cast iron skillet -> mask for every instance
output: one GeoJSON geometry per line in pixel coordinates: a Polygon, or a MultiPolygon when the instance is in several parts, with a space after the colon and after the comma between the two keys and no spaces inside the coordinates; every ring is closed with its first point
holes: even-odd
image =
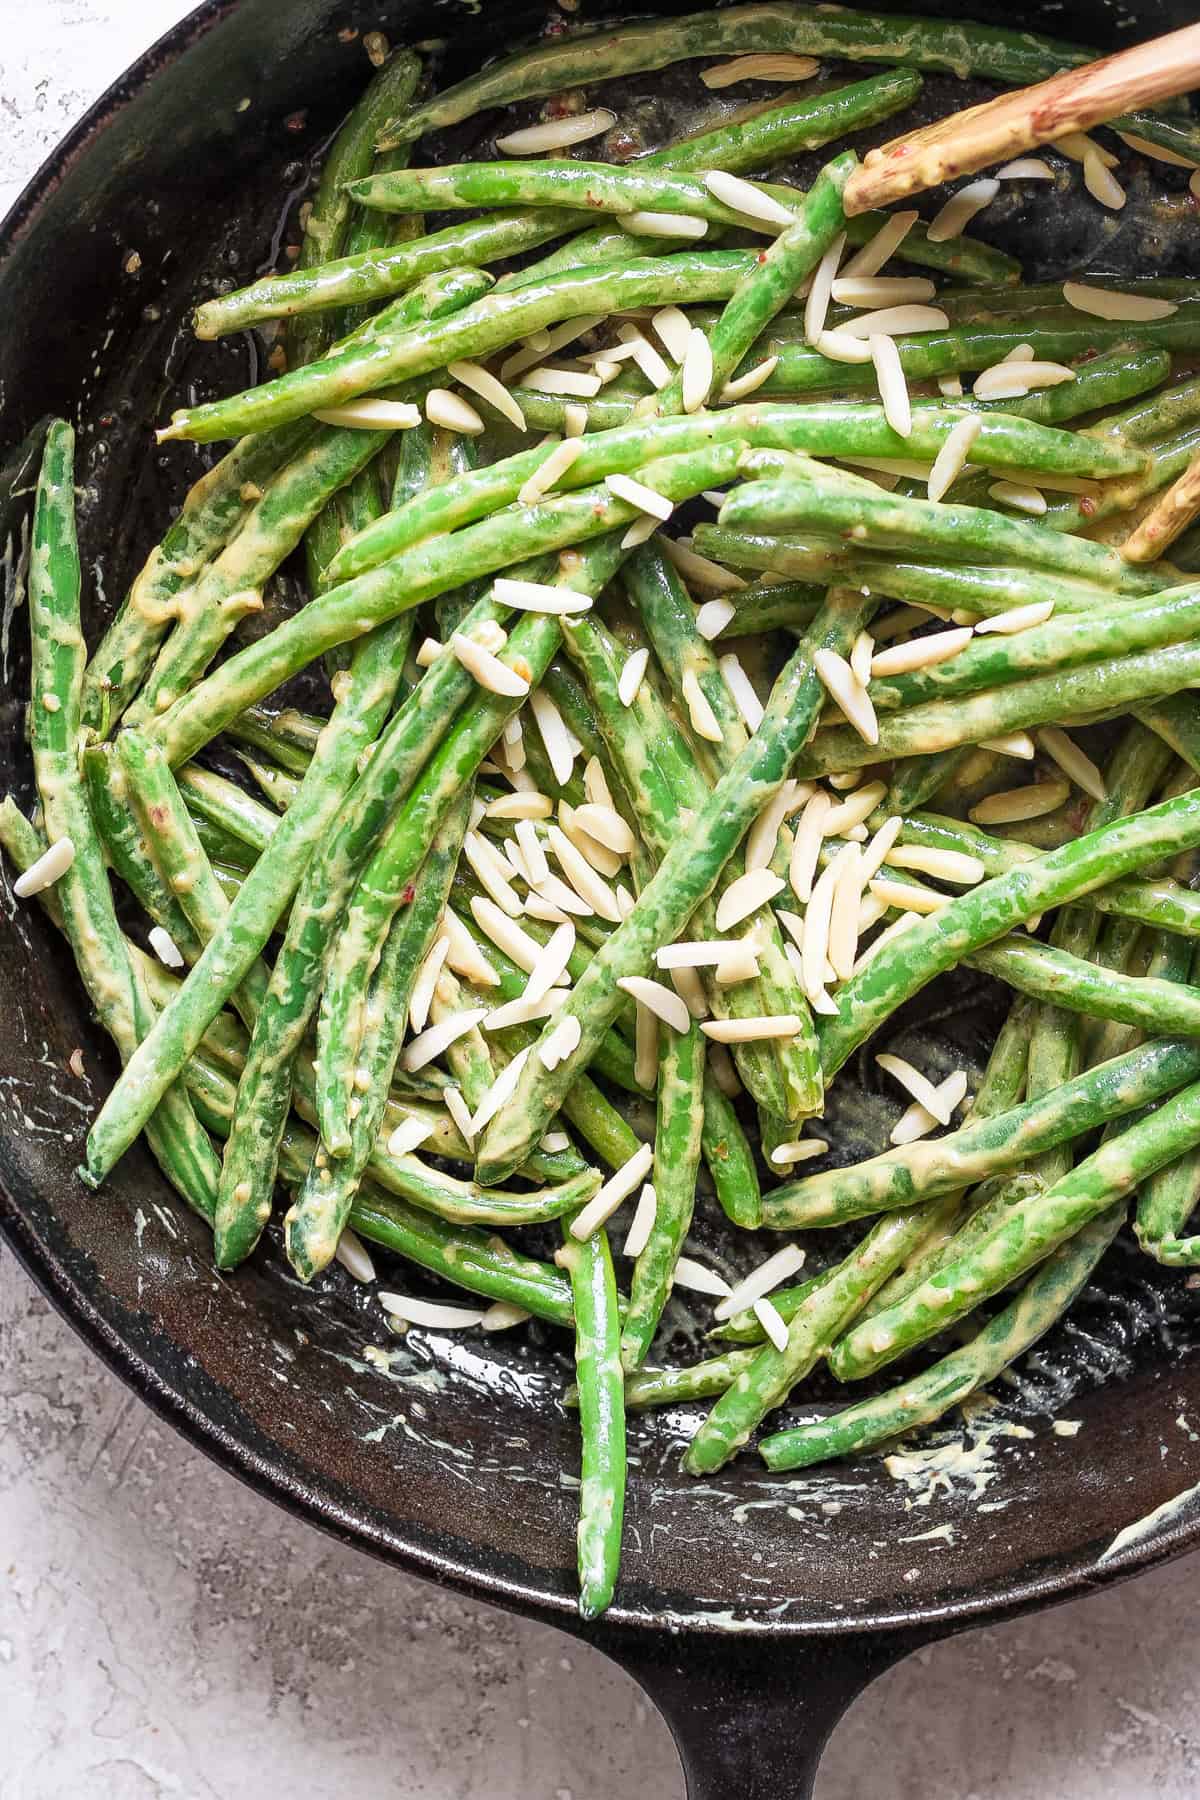
{"type": "MultiPolygon", "coordinates": [[[[874,1676],[917,1645],[1158,1563],[1200,1539],[1200,1504],[1170,1510],[1122,1553],[1100,1560],[1117,1532],[1200,1482],[1200,1448],[1173,1421],[1200,1403],[1195,1320],[1183,1282],[1118,1249],[1094,1288],[1007,1394],[1003,1417],[1023,1435],[966,1436],[966,1462],[933,1484],[895,1480],[877,1459],[768,1483],[749,1459],[703,1486],[678,1474],[679,1421],[658,1415],[635,1424],[628,1534],[618,1606],[587,1637],[644,1682],[676,1732],[692,1796],[808,1793],[822,1745],[841,1711],[874,1676]],[[1052,1434],[1049,1419],[1065,1410],[1083,1425],[1074,1439],[1052,1434]]],[[[380,1337],[378,1316],[338,1269],[315,1294],[290,1280],[272,1243],[232,1280],[213,1274],[206,1231],[180,1211],[142,1150],[133,1151],[98,1197],[74,1178],[87,1116],[114,1075],[109,1047],[85,1011],[67,954],[34,908],[18,908],[0,883],[0,1225],[32,1275],[99,1355],[181,1431],[241,1478],[323,1529],[427,1577],[576,1631],[573,1557],[575,1428],[553,1400],[563,1380],[560,1344],[422,1339],[384,1373],[361,1359],[363,1345],[380,1337]],[[87,1081],[66,1070],[73,1047],[84,1048],[87,1081]]],[[[194,350],[185,327],[190,302],[223,274],[241,279],[270,259],[282,194],[303,184],[306,164],[362,85],[366,62],[351,32],[386,25],[394,40],[447,37],[451,76],[541,24],[532,4],[369,7],[354,0],[210,0],[142,59],[70,135],[17,204],[0,241],[2,449],[18,499],[4,526],[19,522],[23,438],[48,411],[81,423],[84,554],[95,616],[120,595],[200,461],[189,446],[155,454],[146,431],[182,389],[242,386],[253,370],[250,339],[194,350]]],[[[1171,219],[1139,206],[1137,184],[1119,220],[1089,205],[1004,225],[1031,272],[1176,265],[1171,219]]],[[[985,1053],[996,1007],[981,987],[926,995],[907,1027],[959,1059],[985,1053]]],[[[21,698],[27,691],[23,614],[0,619],[0,789],[28,794],[21,698]]],[[[1125,11],[1125,35],[1139,38],[1185,22],[1187,0],[1150,0],[1125,11]]],[[[1047,30],[1115,43],[1091,7],[1044,7],[1047,30]]],[[[831,1119],[842,1152],[861,1150],[872,1112],[851,1090],[831,1119]]],[[[943,112],[962,101],[948,82],[931,96],[943,112]]],[[[975,12],[1012,22],[1000,3],[975,12]]]]}

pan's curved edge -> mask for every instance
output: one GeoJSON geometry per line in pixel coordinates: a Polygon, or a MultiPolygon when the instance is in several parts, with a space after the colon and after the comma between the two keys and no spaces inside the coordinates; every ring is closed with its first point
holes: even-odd
{"type": "MultiPolygon", "coordinates": [[[[796,1646],[849,1633],[894,1635],[901,1655],[918,1642],[1068,1600],[1156,1567],[1200,1545],[1200,1503],[1191,1519],[1170,1520],[1119,1555],[1101,1561],[1106,1545],[1078,1556],[1066,1567],[1036,1571],[1003,1592],[961,1597],[914,1612],[893,1610],[842,1621],[799,1622],[783,1618],[734,1620],[712,1613],[665,1614],[617,1604],[598,1628],[581,1624],[570,1595],[539,1590],[453,1554],[443,1545],[399,1544],[373,1523],[366,1508],[353,1497],[314,1492],[280,1446],[258,1450],[249,1420],[242,1433],[225,1432],[180,1388],[171,1386],[91,1300],[0,1182],[0,1234],[36,1285],[92,1351],[186,1440],[255,1491],[335,1539],[469,1597],[511,1608],[593,1641],[598,1648],[642,1673],[633,1645],[695,1632],[715,1643],[735,1635],[744,1641],[787,1638],[796,1646]]],[[[238,0],[205,0],[147,49],[100,96],[47,157],[0,222],[0,265],[21,239],[70,166],[86,152],[129,100],[234,9],[238,0]]]]}

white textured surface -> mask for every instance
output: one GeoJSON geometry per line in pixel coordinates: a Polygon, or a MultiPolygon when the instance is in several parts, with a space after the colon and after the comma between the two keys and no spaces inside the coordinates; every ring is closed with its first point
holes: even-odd
{"type": "MultiPolygon", "coordinates": [[[[157,1795],[239,1800],[257,1787],[303,1800],[613,1800],[630,1795],[679,1800],[683,1788],[667,1731],[628,1681],[600,1657],[560,1635],[407,1580],[292,1521],[186,1448],[80,1346],[4,1253],[0,1253],[0,1800],[152,1800],[157,1795]]],[[[1081,1603],[928,1650],[883,1678],[835,1734],[819,1784],[818,1800],[1183,1800],[1200,1792],[1193,1560],[1081,1603]]],[[[98,91],[187,8],[174,0],[0,0],[0,210],[98,91]]]]}

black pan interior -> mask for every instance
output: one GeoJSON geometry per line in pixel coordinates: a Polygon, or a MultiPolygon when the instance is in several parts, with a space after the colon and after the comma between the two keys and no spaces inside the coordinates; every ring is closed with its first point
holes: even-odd
{"type": "MultiPolygon", "coordinates": [[[[41,917],[0,893],[0,1218],[34,1271],[105,1356],[222,1459],[319,1523],[419,1570],[555,1614],[574,1608],[575,1432],[557,1400],[567,1365],[552,1333],[483,1340],[412,1333],[406,1345],[387,1339],[378,1310],[337,1268],[311,1293],[290,1278],[273,1239],[232,1280],[213,1273],[206,1232],[179,1209],[144,1152],[135,1149],[98,1196],[74,1177],[89,1114],[115,1073],[107,1042],[86,1015],[68,955],[41,917]],[[84,1049],[86,1080],[67,1070],[76,1045],[84,1049]],[[363,1351],[386,1344],[386,1368],[363,1351]]],[[[360,6],[327,0],[232,0],[203,8],[106,99],[25,196],[0,247],[2,455],[47,413],[62,411],[80,423],[83,549],[93,630],[107,615],[208,454],[189,445],[154,449],[149,428],[184,398],[236,389],[254,376],[262,347],[249,336],[196,347],[186,325],[195,298],[273,265],[324,142],[369,73],[360,34],[383,24],[394,42],[438,40],[444,80],[544,25],[532,5],[360,6]]],[[[878,1459],[768,1481],[748,1459],[703,1485],[677,1472],[687,1417],[660,1413],[634,1422],[627,1547],[616,1620],[807,1632],[973,1613],[1079,1584],[1118,1530],[1200,1481],[1200,1444],[1175,1421],[1200,1403],[1193,1351],[1200,1328],[1188,1283],[1118,1246],[1069,1320],[1025,1364],[993,1413],[941,1438],[935,1460],[888,1467],[878,1459]],[[1074,1438],[1051,1430],[1064,1415],[1081,1423],[1074,1438]]],[[[1065,272],[1186,271],[1196,208],[1170,170],[1152,177],[1130,160],[1130,206],[1117,217],[1086,200],[1007,201],[992,234],[1037,279],[1065,272]]],[[[927,993],[895,1027],[896,1046],[981,1065],[1000,1014],[987,983],[961,976],[927,993]]],[[[21,700],[28,688],[24,617],[9,599],[0,624],[0,790],[29,795],[21,700]]],[[[828,1121],[843,1160],[877,1149],[892,1118],[866,1062],[843,1075],[828,1121]]],[[[1061,35],[1108,43],[1184,23],[1185,6],[1160,1],[1120,15],[1048,5],[1023,17],[1061,35]]],[[[733,1245],[704,1203],[695,1235],[717,1266],[732,1274],[763,1254],[761,1245],[733,1245]]],[[[660,75],[622,88],[647,120],[670,118],[680,78],[660,75]]],[[[1184,1510],[1108,1566],[1118,1568],[1183,1543],[1193,1528],[1184,1510]]],[[[931,77],[920,117],[962,105],[962,85],[931,77]]],[[[486,117],[446,144],[455,155],[496,130],[486,117]]],[[[676,1305],[674,1350],[694,1351],[694,1322],[676,1305]]],[[[9,562],[20,561],[20,508],[10,519],[9,562]]],[[[999,5],[975,13],[1012,23],[999,5]]]]}

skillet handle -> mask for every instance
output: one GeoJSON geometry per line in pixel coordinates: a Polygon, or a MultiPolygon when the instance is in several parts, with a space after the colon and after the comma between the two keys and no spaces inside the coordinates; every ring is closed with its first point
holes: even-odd
{"type": "Polygon", "coordinates": [[[683,1766],[689,1800],[810,1800],[824,1746],[844,1712],[870,1683],[910,1652],[930,1641],[930,1635],[892,1633],[797,1639],[694,1635],[631,1641],[630,1637],[591,1639],[642,1685],[670,1726],[683,1766]]]}

